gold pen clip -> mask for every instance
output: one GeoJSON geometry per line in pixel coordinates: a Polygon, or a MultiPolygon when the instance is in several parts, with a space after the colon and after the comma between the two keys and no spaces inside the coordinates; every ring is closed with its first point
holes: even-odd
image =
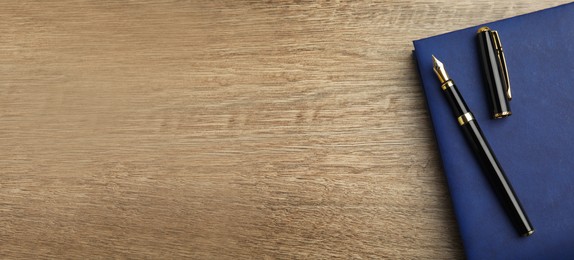
{"type": "Polygon", "coordinates": [[[491,32],[497,52],[498,59],[499,61],[499,65],[501,69],[502,75],[506,84],[507,89],[506,90],[506,98],[510,101],[512,98],[510,85],[507,67],[506,62],[499,35],[497,31],[492,30],[491,32]]]}

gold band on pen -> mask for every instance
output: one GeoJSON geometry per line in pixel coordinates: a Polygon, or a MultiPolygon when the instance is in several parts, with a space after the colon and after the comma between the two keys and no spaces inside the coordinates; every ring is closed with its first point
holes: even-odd
{"type": "Polygon", "coordinates": [[[441,89],[444,91],[449,87],[450,87],[454,86],[454,82],[453,84],[452,80],[448,80],[441,85],[441,89]]]}
{"type": "Polygon", "coordinates": [[[510,111],[504,111],[506,112],[496,113],[494,116],[494,118],[501,118],[506,117],[512,114],[512,112],[510,111]]]}
{"type": "Polygon", "coordinates": [[[468,112],[462,115],[457,118],[459,125],[463,126],[464,125],[470,121],[474,120],[474,117],[472,113],[470,112],[468,112]]]}

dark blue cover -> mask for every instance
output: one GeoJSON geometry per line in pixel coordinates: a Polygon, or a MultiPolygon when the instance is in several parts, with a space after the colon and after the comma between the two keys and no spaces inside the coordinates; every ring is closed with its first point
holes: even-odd
{"type": "Polygon", "coordinates": [[[506,57],[512,90],[513,99],[510,103],[513,115],[503,119],[491,119],[477,46],[476,31],[482,25],[420,40],[414,42],[416,57],[446,176],[466,254],[469,259],[574,259],[574,4],[568,4],[487,24],[491,28],[499,32],[506,57]],[[432,53],[444,64],[449,75],[455,82],[477,120],[506,173],[531,220],[536,231],[529,237],[518,236],[486,180],[477,161],[469,147],[440,87],[440,83],[432,70],[432,53]]]}

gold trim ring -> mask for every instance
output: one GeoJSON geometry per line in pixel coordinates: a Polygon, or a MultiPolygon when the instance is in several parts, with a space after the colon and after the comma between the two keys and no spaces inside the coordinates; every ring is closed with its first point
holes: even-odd
{"type": "Polygon", "coordinates": [[[470,121],[474,120],[473,114],[470,112],[468,112],[462,115],[457,118],[459,125],[461,125],[462,126],[470,121]]]}
{"type": "Polygon", "coordinates": [[[496,113],[494,116],[494,118],[501,118],[506,117],[511,115],[513,113],[510,111],[504,111],[506,112],[496,113]]]}
{"type": "Polygon", "coordinates": [[[441,89],[444,91],[449,87],[450,87],[454,86],[454,82],[453,84],[452,80],[448,80],[441,85],[441,89]]]}

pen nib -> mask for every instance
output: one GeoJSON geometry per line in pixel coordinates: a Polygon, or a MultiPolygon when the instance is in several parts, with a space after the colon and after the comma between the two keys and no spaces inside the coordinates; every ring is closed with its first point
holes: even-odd
{"type": "Polygon", "coordinates": [[[433,55],[431,55],[433,59],[433,66],[436,67],[443,67],[443,64],[433,55]]]}
{"type": "Polygon", "coordinates": [[[444,68],[444,65],[433,55],[432,54],[433,62],[433,68],[439,79],[441,83],[443,83],[449,80],[449,77],[444,68]]]}

